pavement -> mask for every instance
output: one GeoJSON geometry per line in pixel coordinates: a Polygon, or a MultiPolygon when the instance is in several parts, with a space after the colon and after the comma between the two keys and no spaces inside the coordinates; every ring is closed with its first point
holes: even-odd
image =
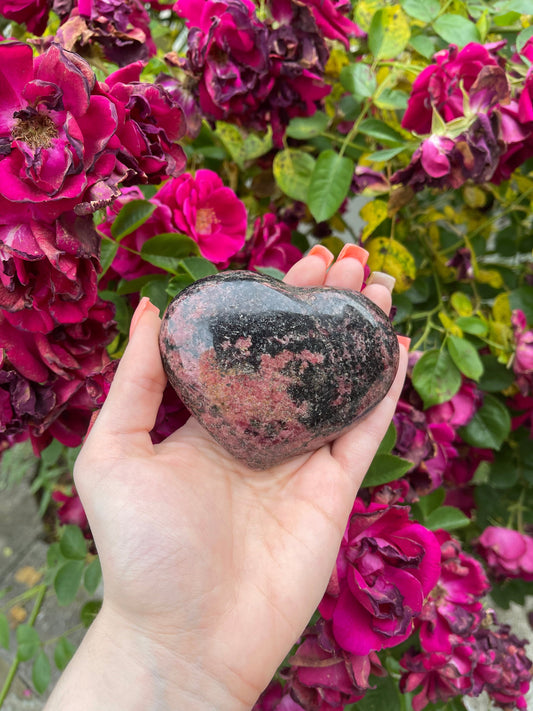
{"type": "MultiPolygon", "coordinates": [[[[27,600],[20,599],[13,605],[8,603],[16,597],[28,592],[39,580],[40,573],[45,566],[48,547],[42,522],[38,514],[36,501],[29,489],[32,472],[28,471],[23,481],[9,488],[2,489],[2,479],[0,475],[0,609],[7,614],[11,626],[9,650],[0,647],[0,690],[2,688],[16,653],[15,629],[17,622],[27,621],[34,606],[35,598],[27,600]],[[3,609],[8,602],[7,609],[3,609]]],[[[45,649],[51,661],[52,681],[45,693],[39,695],[33,688],[31,662],[23,662],[19,666],[9,694],[1,707],[2,711],[40,711],[61,673],[54,664],[53,655],[56,638],[65,633],[76,647],[86,632],[80,622],[80,609],[89,596],[82,592],[73,604],[63,608],[59,606],[54,593],[50,592],[46,595],[35,623],[35,628],[45,645],[45,649]]]]}
{"type": "MultiPolygon", "coordinates": [[[[32,472],[29,471],[22,482],[10,488],[2,490],[2,479],[0,475],[0,610],[15,597],[27,592],[38,579],[39,572],[45,565],[48,546],[44,538],[44,529],[37,510],[37,504],[29,488],[32,472]]],[[[33,689],[31,663],[25,662],[19,665],[9,694],[1,707],[1,711],[41,711],[61,672],[56,668],[53,659],[54,640],[66,633],[76,647],[84,636],[79,615],[82,605],[90,598],[82,591],[74,603],[66,607],[59,607],[55,594],[51,592],[45,598],[35,623],[35,627],[51,660],[52,680],[46,692],[40,695],[33,689]]],[[[9,650],[0,647],[0,688],[1,690],[15,656],[16,646],[14,629],[17,623],[28,619],[33,609],[34,599],[19,599],[16,605],[8,605],[7,612],[12,626],[9,650]]],[[[527,618],[528,612],[533,611],[533,596],[527,598],[525,608],[512,604],[509,610],[498,610],[498,620],[511,624],[514,633],[520,638],[528,638],[530,642],[527,649],[529,657],[533,660],[533,632],[527,618]]],[[[489,711],[491,707],[488,698],[483,695],[476,699],[464,699],[468,711],[489,711]]],[[[533,711],[533,684],[527,697],[529,711],[533,711]]]]}

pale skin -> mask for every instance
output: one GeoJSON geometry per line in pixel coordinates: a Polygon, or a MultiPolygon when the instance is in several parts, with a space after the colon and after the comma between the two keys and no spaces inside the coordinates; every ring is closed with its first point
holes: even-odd
{"type": "MultiPolygon", "coordinates": [[[[166,383],[158,348],[159,316],[149,309],[140,316],[105,403],[83,447],[75,468],[75,481],[89,520],[102,564],[104,584],[103,607],[46,705],[46,711],[239,711],[251,708],[314,613],[327,585],[354,498],[391,419],[405,378],[407,351],[401,344],[399,372],[387,396],[371,413],[331,444],[263,472],[249,469],[224,452],[194,419],[155,447],[149,437],[166,383]]],[[[297,286],[324,285],[360,290],[363,277],[362,265],[354,258],[345,258],[328,269],[319,256],[306,256],[290,270],[285,281],[297,286]]],[[[388,313],[392,297],[385,287],[374,283],[364,293],[388,313]]]]}

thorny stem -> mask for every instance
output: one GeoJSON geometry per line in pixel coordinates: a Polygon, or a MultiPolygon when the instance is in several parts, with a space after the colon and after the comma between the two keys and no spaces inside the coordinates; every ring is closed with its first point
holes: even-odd
{"type": "MultiPolygon", "coordinates": [[[[20,660],[17,655],[12,663],[3,686],[0,692],[0,709],[8,694],[18,669],[20,662],[20,660]]],[[[27,623],[31,628],[34,624],[43,602],[48,588],[46,584],[38,585],[38,594],[30,617],[27,623]]]]}

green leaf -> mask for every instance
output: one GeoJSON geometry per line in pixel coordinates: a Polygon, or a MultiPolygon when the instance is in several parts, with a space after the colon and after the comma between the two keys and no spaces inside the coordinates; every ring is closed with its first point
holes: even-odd
{"type": "Polygon", "coordinates": [[[448,350],[455,364],[462,373],[468,378],[478,381],[483,372],[483,366],[479,355],[475,347],[470,342],[463,338],[449,334],[447,341],[448,350]]]}
{"type": "Polygon", "coordinates": [[[332,217],[336,212],[349,192],[354,171],[354,164],[352,160],[339,154],[332,150],[327,150],[320,153],[316,161],[308,189],[307,200],[310,211],[317,222],[325,221],[332,217]]]}
{"type": "Polygon", "coordinates": [[[308,189],[315,164],[314,158],[307,153],[294,149],[287,149],[276,153],[273,163],[273,172],[276,182],[281,190],[287,195],[293,199],[303,202],[307,202],[308,189]]]}
{"type": "Polygon", "coordinates": [[[10,648],[9,647],[10,637],[9,625],[8,620],[5,614],[0,613],[0,646],[6,649],[10,648]]]}
{"type": "Polygon", "coordinates": [[[533,288],[527,286],[521,287],[509,293],[509,302],[512,309],[519,309],[523,311],[529,324],[533,324],[533,288]]]}
{"type": "Polygon", "coordinates": [[[366,156],[366,160],[370,160],[376,162],[384,162],[389,160],[402,152],[406,149],[406,146],[400,146],[398,147],[381,150],[374,152],[366,156]]]}
{"type": "Polygon", "coordinates": [[[166,292],[170,297],[172,299],[185,288],[190,285],[196,280],[188,274],[178,274],[170,280],[166,288],[166,292]]]}
{"type": "Polygon", "coordinates": [[[391,422],[384,437],[379,446],[377,454],[389,454],[392,450],[395,445],[397,437],[397,432],[395,426],[393,422],[391,422]]]}
{"type": "Polygon", "coordinates": [[[415,388],[423,400],[425,408],[446,402],[452,398],[459,390],[462,382],[461,373],[455,365],[447,350],[432,350],[425,352],[417,362],[413,370],[412,381],[415,388]]]}
{"type": "Polygon", "coordinates": [[[369,49],[377,60],[396,58],[406,47],[410,38],[410,25],[408,20],[400,5],[396,5],[389,7],[384,7],[378,10],[373,16],[368,33],[368,39],[369,49]]]}
{"type": "Polygon", "coordinates": [[[164,233],[155,236],[146,241],[142,246],[141,251],[141,257],[146,261],[153,265],[175,274],[178,269],[180,262],[184,257],[200,254],[198,244],[190,237],[186,235],[177,233],[164,233]]]}
{"type": "Polygon", "coordinates": [[[459,429],[459,434],[463,440],[474,447],[495,449],[498,450],[509,435],[511,427],[511,420],[508,408],[495,397],[485,393],[483,405],[474,415],[468,424],[464,427],[459,429]]]}
{"type": "Polygon", "coordinates": [[[461,317],[458,317],[455,322],[458,327],[463,331],[471,335],[482,337],[487,336],[489,329],[488,324],[480,318],[475,316],[465,316],[461,317]]]}
{"type": "Polygon", "coordinates": [[[106,236],[102,236],[100,248],[100,253],[99,258],[101,270],[98,278],[101,279],[105,274],[111,265],[116,255],[120,245],[115,241],[106,236]]]}
{"type": "Polygon", "coordinates": [[[57,440],[53,440],[51,444],[46,447],[41,453],[41,459],[44,465],[48,468],[52,467],[58,462],[60,458],[63,453],[64,449],[63,445],[57,440]]]}
{"type": "Polygon", "coordinates": [[[34,662],[32,668],[32,679],[35,690],[40,694],[45,692],[51,681],[51,666],[48,658],[45,652],[41,649],[34,662]]]}
{"type": "Polygon", "coordinates": [[[380,109],[393,111],[398,110],[404,111],[407,107],[408,103],[408,96],[404,91],[393,89],[386,89],[381,91],[373,103],[380,109]]]}
{"type": "Polygon", "coordinates": [[[111,233],[114,239],[119,242],[126,236],[131,233],[147,221],[157,207],[146,200],[136,199],[125,204],[120,211],[114,221],[111,227],[111,233]]]}
{"type": "Polygon", "coordinates": [[[259,273],[270,277],[279,281],[282,281],[285,275],[282,271],[273,267],[255,267],[255,271],[259,273]]]}
{"type": "Polygon", "coordinates": [[[180,267],[196,281],[201,278],[214,275],[218,273],[217,268],[208,260],[202,257],[190,257],[182,260],[180,263],[180,267]]]}
{"type": "Polygon", "coordinates": [[[433,531],[440,529],[444,529],[448,531],[466,527],[471,523],[470,519],[457,508],[450,506],[441,506],[430,513],[424,523],[425,527],[433,531]]]}
{"type": "Polygon", "coordinates": [[[412,17],[425,23],[429,23],[436,19],[440,12],[441,8],[439,0],[400,0],[401,5],[405,12],[412,17]]]}
{"type": "Polygon", "coordinates": [[[498,361],[497,357],[489,354],[481,355],[484,372],[478,384],[480,389],[487,392],[500,392],[511,386],[515,380],[514,372],[498,361]]]}
{"type": "Polygon", "coordinates": [[[359,101],[372,97],[377,88],[377,80],[374,72],[370,66],[361,62],[347,64],[342,68],[339,77],[342,86],[349,92],[359,101]]]}
{"type": "Polygon", "coordinates": [[[54,661],[58,669],[62,671],[66,668],[75,651],[75,646],[65,637],[61,637],[56,644],[54,651],[54,661]]]}
{"type": "Polygon", "coordinates": [[[87,628],[90,626],[96,617],[102,606],[102,600],[92,600],[85,603],[80,612],[80,617],[83,625],[87,628]]]}
{"type": "Polygon", "coordinates": [[[389,454],[383,454],[377,453],[374,458],[363,481],[362,486],[365,487],[378,486],[396,480],[402,476],[414,466],[411,461],[389,454]]]}
{"type": "Polygon", "coordinates": [[[36,655],[42,643],[36,630],[27,624],[21,624],[16,628],[17,650],[17,658],[21,661],[27,661],[36,655]]]}
{"type": "Polygon", "coordinates": [[[59,604],[63,606],[70,604],[75,598],[79,589],[84,568],[84,562],[80,560],[70,560],[61,566],[55,576],[54,581],[54,588],[59,604]]]}
{"type": "Polygon", "coordinates": [[[505,489],[513,487],[518,482],[520,474],[520,470],[514,459],[512,449],[508,446],[504,446],[495,456],[493,461],[489,463],[489,476],[488,483],[496,489],[505,489]]]}
{"type": "Polygon", "coordinates": [[[119,328],[119,331],[124,334],[128,333],[131,316],[130,308],[125,300],[115,291],[107,290],[99,291],[99,296],[106,301],[111,302],[115,309],[115,320],[119,328]]]}
{"type": "Polygon", "coordinates": [[[168,276],[166,280],[153,279],[146,283],[141,289],[139,293],[140,297],[144,297],[147,296],[150,300],[159,310],[160,314],[164,313],[168,303],[168,298],[167,289],[169,281],[168,276]]]}
{"type": "Polygon", "coordinates": [[[267,153],[272,147],[272,131],[270,127],[267,133],[263,136],[252,133],[246,133],[235,125],[221,121],[217,121],[214,133],[221,140],[234,162],[242,169],[247,161],[255,159],[267,153]]]}
{"type": "Polygon", "coordinates": [[[147,274],[140,277],[128,281],[122,280],[118,285],[116,293],[121,296],[140,292],[142,288],[149,282],[154,280],[158,280],[166,282],[168,281],[168,274],[147,274]]]}
{"type": "Polygon", "coordinates": [[[84,578],[84,586],[90,594],[94,594],[102,578],[102,574],[100,561],[97,556],[88,566],[85,571],[84,578]]]}
{"type": "Polygon", "coordinates": [[[74,525],[68,525],[63,527],[60,543],[60,552],[66,559],[79,560],[84,560],[87,553],[87,546],[86,541],[79,527],[74,525]]]}
{"type": "Polygon", "coordinates": [[[440,508],[446,496],[444,489],[442,487],[435,490],[429,494],[420,498],[418,502],[418,506],[422,513],[425,520],[434,510],[440,508]]]}
{"type": "Polygon", "coordinates": [[[522,50],[528,41],[533,35],[533,26],[529,26],[521,31],[516,38],[516,46],[518,53],[522,50]]]}
{"type": "Polygon", "coordinates": [[[475,24],[466,18],[457,14],[449,13],[442,15],[435,20],[433,27],[437,35],[438,35],[448,43],[457,45],[460,49],[471,42],[480,42],[480,34],[475,24]]]}
{"type": "Polygon", "coordinates": [[[411,38],[410,44],[415,50],[417,52],[426,58],[430,60],[436,51],[435,43],[432,38],[428,37],[424,35],[418,35],[411,38]]]}
{"type": "Polygon", "coordinates": [[[359,127],[359,132],[375,139],[384,144],[389,144],[392,146],[400,146],[405,147],[405,141],[404,137],[392,128],[382,121],[378,119],[369,118],[362,121],[359,127]]]}
{"type": "Polygon", "coordinates": [[[286,135],[297,140],[306,140],[320,135],[325,131],[329,123],[329,118],[324,112],[316,111],[313,115],[306,117],[295,117],[290,120],[286,130],[286,135]]]}

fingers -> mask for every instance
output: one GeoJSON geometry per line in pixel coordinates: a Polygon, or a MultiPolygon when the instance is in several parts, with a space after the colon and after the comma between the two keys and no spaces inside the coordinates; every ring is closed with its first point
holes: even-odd
{"type": "Polygon", "coordinates": [[[146,443],[150,431],[153,427],[166,383],[166,379],[159,352],[158,337],[161,322],[158,309],[147,300],[142,299],[133,317],[129,343],[117,369],[109,394],[88,438],[87,442],[95,436],[121,436],[125,437],[140,436],[140,444],[146,443]]]}
{"type": "Polygon", "coordinates": [[[360,485],[362,480],[371,463],[377,448],[385,435],[396,408],[397,403],[403,388],[407,367],[408,354],[405,340],[399,340],[400,350],[399,366],[393,384],[384,399],[362,420],[354,425],[354,427],[335,441],[331,448],[332,455],[350,475],[357,489],[360,485]]]}
{"type": "Polygon", "coordinates": [[[317,245],[310,250],[309,254],[297,262],[287,273],[284,279],[285,282],[293,286],[322,286],[325,282],[327,270],[333,260],[333,255],[324,247],[317,245]]]}

